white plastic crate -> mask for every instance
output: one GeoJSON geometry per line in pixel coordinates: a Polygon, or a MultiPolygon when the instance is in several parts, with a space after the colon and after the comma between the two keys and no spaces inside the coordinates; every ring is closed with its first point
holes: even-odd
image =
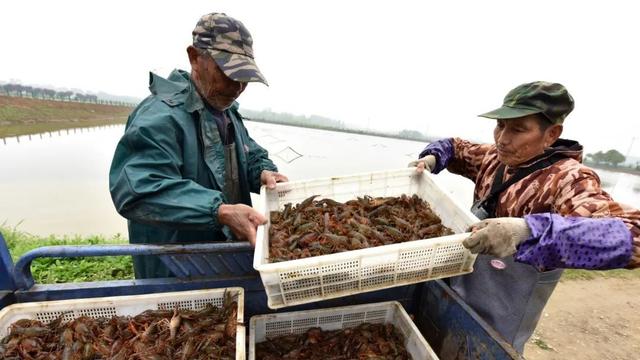
{"type": "Polygon", "coordinates": [[[256,344],[271,338],[284,335],[305,333],[309,329],[315,327],[328,331],[355,327],[363,323],[392,323],[403,336],[406,349],[414,360],[437,360],[438,358],[399,302],[391,301],[386,302],[340,307],[254,316],[250,319],[249,360],[255,360],[256,344]]]}
{"type": "Polygon", "coordinates": [[[35,319],[47,323],[58,318],[63,313],[63,321],[69,321],[81,316],[87,316],[93,318],[119,316],[135,316],[147,310],[174,309],[176,304],[182,309],[198,310],[208,303],[218,306],[223,306],[225,291],[229,292],[238,305],[237,318],[236,347],[236,360],[245,360],[246,356],[245,342],[246,336],[245,329],[243,325],[244,301],[244,289],[237,287],[227,288],[177,292],[158,293],[154,294],[66,300],[41,302],[21,303],[8,306],[0,311],[0,339],[8,335],[10,325],[21,319],[35,319]]]}
{"type": "Polygon", "coordinates": [[[274,309],[392,287],[422,282],[428,280],[465,274],[472,271],[476,256],[463,247],[462,242],[469,234],[465,232],[468,227],[479,220],[468,210],[461,207],[439,184],[436,176],[427,173],[417,174],[412,167],[398,170],[277,184],[276,189],[270,190],[263,187],[256,208],[268,218],[271,211],[283,209],[286,203],[296,204],[313,195],[342,202],[368,195],[372,197],[410,195],[416,194],[431,205],[432,209],[441,219],[443,224],[454,231],[454,235],[433,238],[275,263],[269,263],[269,223],[258,228],[253,267],[259,272],[268,298],[268,306],[274,309]]]}

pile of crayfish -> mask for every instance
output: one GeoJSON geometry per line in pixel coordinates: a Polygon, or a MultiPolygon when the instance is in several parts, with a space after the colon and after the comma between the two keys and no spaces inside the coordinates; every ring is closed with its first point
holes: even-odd
{"type": "Polygon", "coordinates": [[[148,310],[134,317],[119,316],[96,318],[82,316],[63,323],[64,314],[47,324],[34,320],[21,319],[10,325],[9,334],[0,341],[0,359],[66,360],[111,359],[115,360],[138,359],[235,359],[237,314],[237,302],[226,300],[223,307],[216,307],[209,303],[200,310],[148,310]]]}
{"type": "Polygon", "coordinates": [[[319,328],[311,328],[305,334],[281,336],[256,344],[256,360],[293,360],[297,359],[314,360],[336,360],[359,359],[394,360],[407,360],[411,359],[404,345],[403,337],[392,324],[377,324],[363,323],[357,327],[343,330],[324,331],[319,328]]]}
{"type": "Polygon", "coordinates": [[[340,252],[453,234],[452,230],[442,225],[441,220],[433,211],[429,204],[416,195],[410,197],[403,194],[399,197],[375,197],[365,196],[342,203],[327,198],[315,200],[319,195],[312,196],[294,206],[287,202],[282,211],[271,211],[270,216],[269,240],[270,244],[270,261],[277,262],[335,253],[340,252]]]}

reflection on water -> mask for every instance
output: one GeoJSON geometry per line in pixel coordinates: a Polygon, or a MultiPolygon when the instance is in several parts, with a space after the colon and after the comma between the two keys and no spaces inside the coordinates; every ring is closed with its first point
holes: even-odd
{"type": "MultiPolygon", "coordinates": [[[[108,170],[115,147],[124,129],[123,124],[103,127],[65,130],[5,139],[0,147],[0,163],[2,167],[0,174],[0,221],[10,225],[20,224],[18,229],[40,235],[57,234],[126,234],[126,221],[117,214],[112,204],[108,189],[108,170]]],[[[298,180],[400,168],[415,158],[424,146],[421,142],[392,139],[260,123],[247,122],[246,126],[254,139],[268,150],[281,171],[292,180],[298,180]]],[[[604,182],[611,185],[606,188],[617,200],[636,206],[640,206],[640,193],[633,188],[640,189],[640,176],[597,170],[604,182]]],[[[445,172],[439,175],[456,201],[466,207],[470,206],[473,191],[471,181],[445,172]]]]}

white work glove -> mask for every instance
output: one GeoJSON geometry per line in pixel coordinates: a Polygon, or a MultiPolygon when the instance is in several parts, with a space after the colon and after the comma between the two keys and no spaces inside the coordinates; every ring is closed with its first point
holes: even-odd
{"type": "Polygon", "coordinates": [[[436,163],[436,159],[434,155],[427,155],[417,160],[413,161],[408,164],[409,167],[416,167],[416,172],[421,173],[425,170],[431,173],[435,167],[436,163]]]}
{"type": "Polygon", "coordinates": [[[468,238],[463,241],[463,245],[476,255],[477,253],[491,255],[498,257],[505,257],[514,254],[518,245],[532,236],[531,232],[526,222],[523,218],[503,217],[486,219],[471,226],[469,229],[472,233],[468,238]]]}

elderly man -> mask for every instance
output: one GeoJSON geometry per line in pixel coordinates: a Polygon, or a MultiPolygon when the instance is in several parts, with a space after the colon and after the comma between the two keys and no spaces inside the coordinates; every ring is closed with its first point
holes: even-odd
{"type": "MultiPolygon", "coordinates": [[[[222,13],[213,13],[202,16],[193,31],[193,45],[186,48],[191,67],[191,74],[176,69],[166,79],[154,74],[150,75],[150,95],[130,114],[125,132],[117,146],[110,171],[110,191],[117,211],[128,220],[130,243],[187,243],[217,241],[232,238],[255,242],[257,226],[266,222],[266,218],[251,207],[250,192],[259,192],[260,186],[275,187],[276,182],[287,181],[287,177],[278,173],[266,150],[259,146],[249,135],[238,112],[238,105],[235,101],[250,82],[267,83],[254,61],[251,35],[241,22],[222,13]]],[[[165,277],[173,275],[157,258],[150,256],[133,258],[136,278],[165,277]]]]}
{"type": "Polygon", "coordinates": [[[507,94],[502,107],[479,116],[498,120],[494,132],[495,144],[476,144],[457,138],[444,139],[430,144],[421,152],[419,160],[411,163],[420,172],[426,169],[436,174],[446,168],[451,172],[471,179],[475,184],[473,212],[483,221],[471,227],[472,233],[463,243],[474,253],[479,253],[473,273],[451,279],[451,285],[467,303],[520,352],[535,328],[542,310],[562,273],[562,268],[604,269],[623,268],[636,268],[640,266],[640,211],[614,201],[601,187],[599,178],[593,170],[581,164],[582,146],[575,141],[560,139],[565,118],[573,109],[575,103],[563,85],[554,83],[534,82],[518,86],[507,94]]]}

